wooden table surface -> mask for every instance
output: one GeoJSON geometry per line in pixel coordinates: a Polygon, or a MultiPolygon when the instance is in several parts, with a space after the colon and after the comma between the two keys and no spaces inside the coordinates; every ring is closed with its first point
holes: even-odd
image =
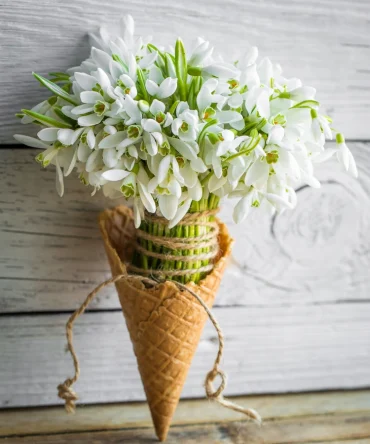
{"type": "MultiPolygon", "coordinates": [[[[215,444],[277,444],[300,443],[311,444],[316,443],[366,444],[370,443],[370,390],[358,390],[282,395],[272,395],[241,397],[237,398],[237,402],[245,406],[250,406],[258,410],[264,418],[264,424],[259,427],[243,419],[241,415],[223,408],[216,404],[203,399],[181,401],[174,418],[172,427],[166,442],[170,444],[184,443],[215,444]]],[[[59,444],[63,443],[84,444],[115,443],[140,444],[157,442],[151,422],[148,408],[145,403],[131,403],[129,404],[112,404],[85,406],[79,406],[75,415],[67,415],[61,407],[53,407],[3,410],[0,414],[0,443],[36,443],[59,444]]]]}

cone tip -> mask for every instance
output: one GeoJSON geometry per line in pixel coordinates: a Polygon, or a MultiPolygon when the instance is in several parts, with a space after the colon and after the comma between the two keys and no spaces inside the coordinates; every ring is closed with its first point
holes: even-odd
{"type": "Polygon", "coordinates": [[[160,442],[164,442],[166,440],[170,425],[170,423],[162,424],[164,423],[158,424],[155,421],[154,423],[156,434],[160,442]]]}

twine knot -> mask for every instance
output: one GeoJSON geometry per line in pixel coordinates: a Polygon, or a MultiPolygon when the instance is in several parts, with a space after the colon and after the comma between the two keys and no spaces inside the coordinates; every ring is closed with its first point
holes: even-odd
{"type": "Polygon", "coordinates": [[[75,411],[75,401],[79,399],[76,393],[71,386],[72,386],[73,382],[71,379],[67,379],[64,383],[58,385],[58,397],[64,400],[65,402],[65,408],[68,413],[74,413],[75,411]]]}
{"type": "Polygon", "coordinates": [[[205,386],[206,394],[208,399],[215,399],[219,397],[222,393],[224,390],[226,386],[227,377],[225,373],[221,370],[216,367],[215,366],[207,375],[205,381],[205,386]],[[213,384],[212,383],[218,375],[221,379],[221,382],[217,390],[214,390],[213,384]]]}

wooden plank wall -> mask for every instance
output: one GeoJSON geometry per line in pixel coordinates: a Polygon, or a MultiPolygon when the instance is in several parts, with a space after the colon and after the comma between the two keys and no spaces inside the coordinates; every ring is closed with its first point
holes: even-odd
{"type": "MultiPolygon", "coordinates": [[[[367,123],[370,99],[370,46],[368,41],[370,4],[366,1],[348,2],[284,0],[257,2],[234,0],[178,3],[149,1],[101,2],[94,0],[42,0],[37,2],[2,0],[0,11],[0,159],[0,407],[58,404],[55,387],[72,371],[70,357],[64,353],[64,325],[70,312],[75,309],[94,286],[110,275],[96,223],[98,211],[113,204],[98,196],[90,198],[89,193],[74,177],[67,180],[65,198],[59,199],[54,188],[54,171],[41,169],[33,160],[37,151],[13,146],[12,133],[26,130],[11,116],[22,106],[32,106],[44,93],[30,77],[30,71],[62,70],[86,57],[88,45],[84,32],[95,29],[99,19],[109,23],[122,13],[131,12],[139,22],[137,31],[157,35],[162,43],[179,34],[191,37],[200,33],[210,38],[225,52],[233,51],[246,40],[259,45],[262,53],[280,62],[290,75],[295,75],[316,86],[322,101],[349,138],[359,140],[350,144],[359,166],[360,178],[356,181],[340,171],[336,164],[320,168],[318,176],[324,186],[319,190],[300,189],[298,209],[274,218],[257,218],[239,226],[233,225],[229,203],[224,206],[221,216],[236,239],[232,260],[217,298],[215,312],[226,334],[226,351],[223,366],[229,375],[228,394],[264,393],[362,387],[370,385],[370,298],[370,238],[369,233],[370,199],[370,128],[367,123]]],[[[140,400],[144,398],[131,347],[115,291],[111,288],[102,292],[93,303],[90,312],[77,322],[75,341],[82,363],[82,377],[76,387],[83,403],[140,400]]],[[[207,325],[184,391],[184,397],[203,397],[203,379],[211,364],[217,349],[216,335],[211,326],[207,325]]]]}

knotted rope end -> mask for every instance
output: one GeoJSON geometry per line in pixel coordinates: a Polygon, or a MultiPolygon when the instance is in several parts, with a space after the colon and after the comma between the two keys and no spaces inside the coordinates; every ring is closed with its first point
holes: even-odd
{"type": "Polygon", "coordinates": [[[58,388],[58,397],[64,400],[65,402],[65,409],[68,413],[72,414],[75,413],[76,408],[75,401],[79,399],[76,393],[71,386],[73,382],[69,379],[68,379],[63,383],[58,385],[57,390],[58,388]]]}
{"type": "Polygon", "coordinates": [[[214,367],[207,375],[205,381],[205,388],[207,399],[218,402],[222,406],[243,414],[253,421],[255,423],[260,426],[262,425],[262,419],[258,412],[251,408],[245,408],[235,403],[224,398],[222,393],[226,387],[227,377],[223,371],[219,369],[217,363],[214,367]],[[217,390],[215,390],[212,383],[218,375],[221,379],[221,383],[217,390]]]}

